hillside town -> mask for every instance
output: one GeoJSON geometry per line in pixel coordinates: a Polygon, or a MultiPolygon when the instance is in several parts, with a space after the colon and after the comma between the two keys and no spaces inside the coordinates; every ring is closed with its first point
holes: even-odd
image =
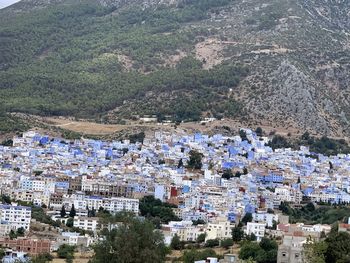
{"type": "MultiPolygon", "coordinates": [[[[104,141],[89,139],[70,140],[49,137],[30,130],[0,146],[0,193],[2,197],[0,207],[0,246],[4,252],[3,262],[27,262],[40,254],[57,252],[63,245],[74,246],[77,250],[87,252],[103,238],[103,230],[118,228],[118,222],[107,222],[106,217],[126,212],[141,218],[152,218],[163,235],[165,244],[172,247],[176,238],[183,245],[194,243],[201,239],[203,244],[209,244],[214,241],[232,240],[227,253],[218,257],[210,257],[195,261],[215,263],[243,262],[237,244],[245,236],[258,243],[268,238],[278,241],[278,249],[276,263],[294,263],[303,262],[305,244],[321,240],[332,231],[333,223],[315,219],[308,222],[287,211],[317,211],[319,205],[337,206],[350,203],[350,155],[340,154],[330,157],[310,152],[308,148],[302,146],[299,150],[285,149],[272,150],[269,144],[269,138],[248,129],[241,129],[238,136],[208,135],[198,133],[186,135],[159,131],[138,141],[104,141]],[[167,217],[154,210],[148,210],[147,202],[167,208],[172,213],[167,217]]],[[[350,232],[350,223],[346,213],[343,218],[339,218],[338,231],[350,232]]]]}

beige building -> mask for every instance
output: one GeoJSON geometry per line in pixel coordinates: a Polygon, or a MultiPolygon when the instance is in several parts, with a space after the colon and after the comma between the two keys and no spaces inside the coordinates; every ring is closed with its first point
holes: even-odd
{"type": "Polygon", "coordinates": [[[218,220],[218,221],[213,223],[209,223],[207,226],[206,233],[206,240],[215,239],[220,239],[231,238],[232,236],[231,231],[232,233],[232,227],[229,221],[225,220],[218,220]]]}
{"type": "Polygon", "coordinates": [[[301,263],[303,262],[302,253],[303,249],[303,245],[307,242],[307,237],[301,236],[295,236],[286,235],[283,239],[283,243],[279,246],[278,250],[277,263],[301,263]]]}

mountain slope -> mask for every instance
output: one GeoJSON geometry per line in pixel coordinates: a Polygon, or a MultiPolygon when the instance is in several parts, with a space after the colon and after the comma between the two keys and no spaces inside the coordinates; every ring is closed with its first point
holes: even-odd
{"type": "Polygon", "coordinates": [[[87,117],[103,117],[110,122],[139,115],[158,113],[159,118],[170,115],[177,120],[196,120],[201,116],[230,117],[281,125],[324,134],[347,135],[350,117],[349,98],[349,47],[350,2],[346,1],[308,0],[122,0],[90,0],[86,1],[48,0],[25,0],[0,12],[0,85],[0,103],[9,111],[21,111],[39,114],[58,115],[71,115],[87,117]]]}

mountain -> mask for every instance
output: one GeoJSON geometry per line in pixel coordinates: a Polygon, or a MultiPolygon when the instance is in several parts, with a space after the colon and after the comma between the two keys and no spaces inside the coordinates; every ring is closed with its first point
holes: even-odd
{"type": "Polygon", "coordinates": [[[197,120],[204,116],[224,117],[238,119],[257,124],[262,123],[335,136],[348,136],[350,116],[349,98],[350,46],[350,2],[345,0],[87,0],[23,0],[18,3],[0,11],[0,103],[6,111],[26,112],[43,115],[63,115],[103,119],[110,122],[117,122],[140,115],[156,114],[161,119],[168,115],[175,120],[197,120]]]}

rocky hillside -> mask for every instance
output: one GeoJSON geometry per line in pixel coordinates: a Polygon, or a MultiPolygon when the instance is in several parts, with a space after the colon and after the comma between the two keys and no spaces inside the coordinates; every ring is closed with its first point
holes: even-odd
{"type": "Polygon", "coordinates": [[[245,120],[252,123],[262,123],[312,131],[317,133],[341,136],[349,134],[350,109],[349,105],[350,71],[350,2],[345,0],[108,0],[69,1],[65,0],[23,0],[17,4],[0,11],[0,102],[7,111],[19,111],[49,115],[69,115],[99,118],[112,122],[117,122],[143,114],[157,114],[160,119],[167,115],[176,120],[195,120],[203,116],[226,117],[245,120]]]}

